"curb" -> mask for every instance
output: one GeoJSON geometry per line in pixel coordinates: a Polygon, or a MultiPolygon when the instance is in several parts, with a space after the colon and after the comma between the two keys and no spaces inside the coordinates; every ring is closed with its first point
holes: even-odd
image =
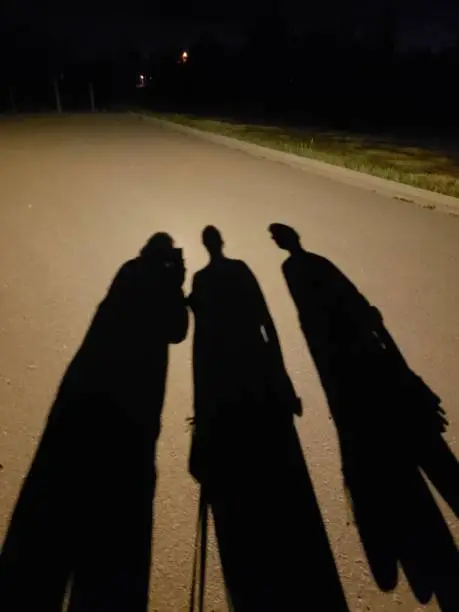
{"type": "Polygon", "coordinates": [[[283,163],[293,167],[312,172],[318,175],[350,185],[358,187],[405,202],[417,204],[426,209],[443,211],[459,217],[459,198],[436,193],[387,179],[370,175],[354,170],[285,152],[214,133],[187,126],[137,112],[133,114],[151,122],[162,128],[172,129],[179,132],[197,137],[213,143],[225,146],[232,149],[242,151],[255,157],[283,163]]]}

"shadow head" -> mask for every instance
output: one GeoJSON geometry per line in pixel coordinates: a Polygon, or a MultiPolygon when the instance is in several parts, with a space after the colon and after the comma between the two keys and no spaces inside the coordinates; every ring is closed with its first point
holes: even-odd
{"type": "Polygon", "coordinates": [[[279,223],[274,223],[269,226],[269,230],[272,238],[279,248],[291,252],[301,249],[300,238],[297,232],[291,227],[287,225],[279,223]]]}
{"type": "Polygon", "coordinates": [[[160,259],[165,259],[171,254],[174,248],[174,240],[167,232],[158,232],[151,237],[142,249],[140,253],[141,257],[147,260],[160,259]]]}
{"type": "Polygon", "coordinates": [[[202,241],[209,254],[211,258],[221,256],[223,251],[224,242],[221,234],[219,230],[214,226],[207,226],[202,233],[202,241]]]}

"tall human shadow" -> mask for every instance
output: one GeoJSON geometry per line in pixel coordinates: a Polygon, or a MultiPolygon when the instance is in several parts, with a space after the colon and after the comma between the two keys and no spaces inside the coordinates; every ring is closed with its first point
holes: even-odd
{"type": "Polygon", "coordinates": [[[447,423],[440,399],[409,367],[385,326],[381,314],[365,298],[345,275],[327,259],[302,248],[298,234],[292,227],[274,223],[269,228],[274,241],[290,254],[281,267],[296,306],[302,330],[319,375],[339,437],[344,481],[367,557],[376,582],[383,591],[392,590],[397,584],[397,565],[400,564],[418,600],[424,604],[435,594],[443,611],[459,610],[459,594],[457,583],[459,564],[457,548],[424,477],[423,472],[458,516],[459,508],[459,470],[457,460],[443,438],[447,423]]]}
{"type": "Polygon", "coordinates": [[[215,227],[207,227],[203,233],[203,241],[210,255],[210,263],[195,275],[190,301],[195,317],[195,331],[193,348],[195,397],[194,401],[195,427],[190,460],[190,471],[201,484],[203,493],[212,511],[226,586],[235,611],[303,610],[307,609],[345,611],[347,606],[324,525],[293,421],[293,413],[301,413],[301,403],[286,372],[275,328],[260,288],[252,272],[244,262],[224,257],[222,236],[215,227]]]}
{"type": "Polygon", "coordinates": [[[40,443],[15,507],[0,559],[0,607],[3,612],[38,610],[56,612],[62,610],[68,590],[70,612],[146,612],[148,597],[155,479],[155,445],[159,434],[168,360],[168,344],[182,342],[187,333],[188,315],[183,291],[184,267],[169,235],[160,233],[154,235],[136,258],[125,263],[118,272],[105,298],[99,306],[82,343],[61,382],[40,443]]]}

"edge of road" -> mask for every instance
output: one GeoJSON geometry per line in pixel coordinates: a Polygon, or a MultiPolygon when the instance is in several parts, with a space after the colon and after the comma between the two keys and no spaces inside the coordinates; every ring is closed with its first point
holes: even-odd
{"type": "Polygon", "coordinates": [[[285,152],[214,133],[176,123],[140,112],[132,112],[132,114],[149,121],[160,127],[170,129],[206,140],[236,150],[242,151],[252,156],[282,163],[338,181],[405,202],[416,204],[426,209],[446,212],[453,216],[459,216],[459,198],[445,195],[374,176],[350,169],[305,157],[301,157],[291,153],[285,152]]]}

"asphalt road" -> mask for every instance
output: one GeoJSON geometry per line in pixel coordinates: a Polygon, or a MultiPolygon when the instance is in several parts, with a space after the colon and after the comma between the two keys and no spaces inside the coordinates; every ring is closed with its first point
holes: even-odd
{"type": "MultiPolygon", "coordinates": [[[[416,599],[402,570],[395,591],[384,593],[373,579],[343,488],[337,434],[317,375],[308,351],[280,268],[285,256],[270,239],[267,229],[272,222],[288,223],[299,232],[304,247],[333,261],[383,313],[385,323],[410,365],[441,398],[450,423],[446,438],[455,455],[459,456],[459,401],[458,386],[459,342],[459,218],[421,208],[278,163],[263,160],[166,129],[128,115],[99,115],[56,118],[1,119],[0,124],[0,464],[0,536],[6,532],[11,512],[40,436],[59,381],[82,338],[93,312],[121,263],[136,254],[149,236],[156,231],[169,231],[185,252],[188,289],[193,274],[208,262],[200,237],[203,227],[211,223],[221,230],[228,256],[242,259],[251,267],[263,290],[280,337],[286,365],[305,410],[296,425],[350,610],[413,612],[424,608],[416,599]]],[[[150,610],[187,610],[190,585],[198,491],[187,471],[189,438],[184,421],[192,412],[191,328],[185,342],[172,348],[162,430],[158,447],[158,483],[156,492],[150,610]]],[[[226,610],[218,550],[211,537],[206,598],[207,610],[226,610]]],[[[433,491],[454,539],[459,540],[459,524],[450,507],[433,491]]],[[[434,597],[425,609],[440,610],[434,597]]],[[[119,447],[119,462],[123,463],[123,446],[119,447]]],[[[304,575],[304,589],[312,588],[304,575]]]]}

